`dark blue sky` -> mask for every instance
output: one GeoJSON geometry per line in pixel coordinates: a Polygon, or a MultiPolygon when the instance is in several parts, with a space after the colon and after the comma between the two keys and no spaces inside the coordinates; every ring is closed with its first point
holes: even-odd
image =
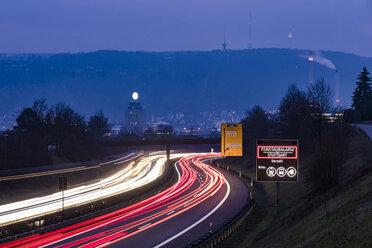
{"type": "Polygon", "coordinates": [[[89,51],[101,49],[136,50],[147,51],[182,50],[204,50],[219,49],[225,29],[229,49],[242,49],[248,47],[248,13],[252,12],[252,42],[254,48],[277,47],[288,48],[287,35],[291,26],[294,34],[293,47],[303,49],[344,51],[372,57],[372,0],[0,0],[0,53],[21,53],[25,52],[48,53],[89,51]]]}

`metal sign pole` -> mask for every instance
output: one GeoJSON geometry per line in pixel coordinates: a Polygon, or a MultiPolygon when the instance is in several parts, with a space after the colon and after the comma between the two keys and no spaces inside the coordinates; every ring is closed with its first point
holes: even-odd
{"type": "Polygon", "coordinates": [[[222,134],[223,140],[223,153],[224,155],[226,151],[225,146],[226,148],[225,144],[226,140],[225,139],[225,128],[223,128],[223,136],[222,134]]]}
{"type": "Polygon", "coordinates": [[[276,206],[279,206],[280,201],[279,198],[280,182],[276,182],[276,191],[277,195],[276,200],[276,206]]]}
{"type": "Polygon", "coordinates": [[[67,188],[67,177],[59,177],[59,190],[63,191],[62,192],[62,211],[64,211],[64,190],[68,189],[67,188]]]}
{"type": "Polygon", "coordinates": [[[64,189],[62,189],[62,211],[64,211],[64,189]]]}

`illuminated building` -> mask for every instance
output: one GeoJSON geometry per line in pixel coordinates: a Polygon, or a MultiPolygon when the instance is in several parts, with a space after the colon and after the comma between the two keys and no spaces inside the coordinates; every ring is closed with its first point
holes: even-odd
{"type": "Polygon", "coordinates": [[[337,113],[324,113],[322,114],[324,118],[325,117],[329,123],[335,122],[337,120],[342,120],[343,116],[343,115],[342,111],[341,113],[335,112],[337,113]]]}
{"type": "Polygon", "coordinates": [[[132,97],[133,101],[130,102],[125,114],[125,127],[126,129],[130,134],[141,135],[143,134],[145,126],[145,115],[143,107],[142,107],[140,102],[138,101],[138,97],[139,97],[137,92],[133,92],[132,97]]]}

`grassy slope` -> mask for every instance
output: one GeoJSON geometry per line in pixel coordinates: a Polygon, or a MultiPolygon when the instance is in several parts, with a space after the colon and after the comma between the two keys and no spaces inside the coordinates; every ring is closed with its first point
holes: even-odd
{"type": "MultiPolygon", "coordinates": [[[[312,185],[306,178],[306,169],[302,168],[302,177],[298,184],[282,183],[280,190],[281,203],[280,207],[275,207],[275,199],[276,195],[275,184],[267,183],[256,185],[255,194],[257,201],[257,207],[233,236],[222,243],[221,247],[372,247],[372,143],[366,135],[360,130],[356,130],[350,142],[349,158],[344,164],[344,174],[339,187],[333,189],[326,194],[316,195],[311,191],[312,185]]],[[[242,169],[243,173],[254,176],[253,166],[247,168],[247,164],[242,164],[231,162],[230,166],[237,170],[242,169]]],[[[306,160],[301,166],[306,167],[306,160]]]]}

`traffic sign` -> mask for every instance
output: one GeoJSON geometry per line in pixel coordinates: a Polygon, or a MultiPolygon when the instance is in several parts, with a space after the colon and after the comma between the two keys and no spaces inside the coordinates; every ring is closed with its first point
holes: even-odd
{"type": "Polygon", "coordinates": [[[257,140],[256,145],[257,150],[256,163],[256,181],[277,182],[298,182],[298,140],[257,140]]]}
{"type": "Polygon", "coordinates": [[[243,156],[243,141],[242,124],[238,123],[222,123],[221,126],[221,155],[224,156],[243,156]]]}

